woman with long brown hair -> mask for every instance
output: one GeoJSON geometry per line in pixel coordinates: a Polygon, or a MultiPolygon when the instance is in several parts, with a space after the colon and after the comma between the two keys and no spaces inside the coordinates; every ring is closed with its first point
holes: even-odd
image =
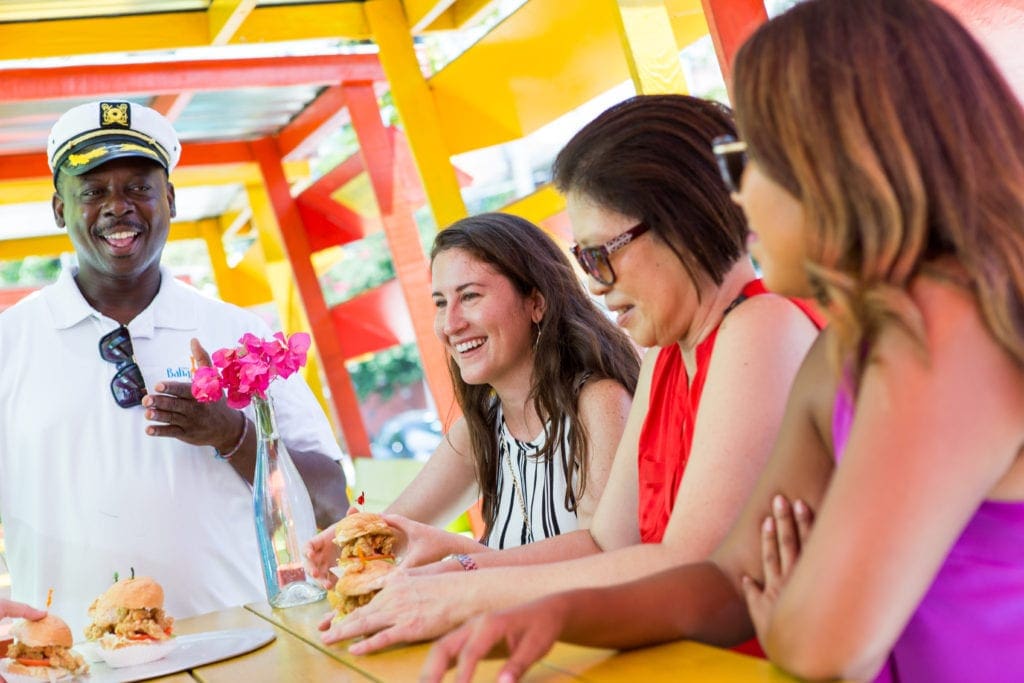
{"type": "MultiPolygon", "coordinates": [[[[588,526],[611,467],[611,460],[625,422],[640,363],[634,346],[587,295],[566,256],[542,230],[520,217],[490,212],[463,219],[437,234],[431,253],[435,331],[445,348],[461,415],[417,477],[386,510],[388,522],[398,530],[400,561],[407,566],[433,561],[447,555],[518,546],[588,526]],[[481,497],[486,530],[480,542],[440,529],[481,497]]],[[[332,549],[330,529],[313,541],[312,552],[318,575],[324,576],[332,549]]]]}

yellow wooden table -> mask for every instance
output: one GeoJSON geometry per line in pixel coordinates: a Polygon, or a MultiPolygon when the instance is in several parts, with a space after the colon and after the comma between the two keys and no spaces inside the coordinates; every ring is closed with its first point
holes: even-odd
{"type": "MultiPolygon", "coordinates": [[[[767,661],[692,642],[677,642],[621,653],[612,650],[589,648],[561,643],[556,644],[540,663],[531,668],[523,680],[535,683],[558,681],[694,681],[716,683],[749,682],[756,683],[789,683],[795,680],[780,671],[767,661]]],[[[266,602],[247,605],[247,609],[336,661],[362,673],[370,679],[387,683],[400,683],[416,681],[430,644],[411,645],[359,657],[348,653],[348,642],[323,645],[317,626],[329,609],[326,600],[315,604],[275,611],[266,602]]],[[[489,660],[479,665],[475,679],[481,681],[495,681],[501,666],[501,660],[489,660]]]]}
{"type": "Polygon", "coordinates": [[[174,630],[181,635],[229,629],[260,627],[274,629],[277,638],[269,644],[251,652],[215,663],[197,667],[188,671],[152,680],[162,683],[271,683],[318,681],[365,683],[370,679],[354,669],[322,653],[288,631],[272,624],[247,609],[238,607],[208,614],[176,621],[174,630]]]}

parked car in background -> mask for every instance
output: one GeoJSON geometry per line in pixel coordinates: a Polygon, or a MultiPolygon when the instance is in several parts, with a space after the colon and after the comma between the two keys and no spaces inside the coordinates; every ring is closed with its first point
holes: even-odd
{"type": "Polygon", "coordinates": [[[425,461],[431,456],[443,437],[442,423],[432,410],[409,410],[398,414],[384,423],[377,435],[370,443],[373,458],[383,459],[406,458],[425,461]]]}

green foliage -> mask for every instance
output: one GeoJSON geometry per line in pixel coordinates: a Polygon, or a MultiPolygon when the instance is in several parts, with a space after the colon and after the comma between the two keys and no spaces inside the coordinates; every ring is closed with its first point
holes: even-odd
{"type": "Polygon", "coordinates": [[[13,261],[0,261],[0,286],[39,286],[51,283],[57,279],[61,268],[59,259],[52,257],[28,257],[23,260],[13,261]]]}
{"type": "Polygon", "coordinates": [[[346,364],[359,399],[364,400],[372,394],[377,394],[386,399],[390,397],[398,387],[410,385],[423,381],[423,372],[416,344],[404,344],[377,353],[362,361],[353,361],[346,364]]]}

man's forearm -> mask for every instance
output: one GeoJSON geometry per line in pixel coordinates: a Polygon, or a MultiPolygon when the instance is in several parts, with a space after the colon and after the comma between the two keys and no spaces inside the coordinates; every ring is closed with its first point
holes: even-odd
{"type": "Polygon", "coordinates": [[[322,529],[327,527],[345,516],[349,506],[346,490],[346,480],[344,472],[339,463],[320,452],[288,450],[308,490],[315,514],[317,526],[322,529]]]}

